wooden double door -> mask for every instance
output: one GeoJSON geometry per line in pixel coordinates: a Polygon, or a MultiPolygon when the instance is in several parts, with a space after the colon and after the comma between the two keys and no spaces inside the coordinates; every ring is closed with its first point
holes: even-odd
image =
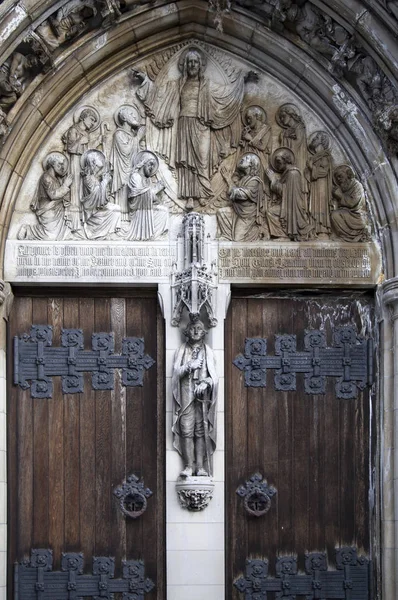
{"type": "MultiPolygon", "coordinates": [[[[59,293],[47,290],[40,294],[35,291],[16,295],[9,326],[9,349],[15,336],[29,335],[32,325],[45,325],[51,328],[53,357],[61,346],[63,330],[78,329],[82,331],[84,351],[92,351],[94,334],[112,332],[114,341],[113,355],[123,354],[123,338],[143,338],[145,351],[155,362],[144,370],[142,386],[123,385],[121,369],[114,369],[113,389],[94,389],[92,372],[83,372],[84,392],[63,394],[61,377],[52,377],[52,398],[32,397],[32,388],[25,389],[13,384],[14,371],[11,350],[9,354],[8,433],[9,580],[10,599],[15,591],[12,584],[14,563],[25,559],[30,562],[32,549],[52,550],[52,571],[73,570],[73,560],[66,564],[64,557],[82,553],[80,571],[91,574],[94,557],[114,557],[112,580],[124,577],[122,560],[144,560],[145,577],[153,581],[156,587],[144,596],[150,600],[164,599],[165,560],[164,553],[165,506],[164,499],[164,383],[163,320],[159,313],[156,295],[150,291],[106,294],[91,296],[83,294],[81,290],[59,293]],[[148,498],[145,512],[137,519],[126,517],[114,492],[130,475],[136,475],[153,494],[148,498]]],[[[34,597],[55,598],[73,597],[80,592],[73,582],[76,574],[59,575],[72,579],[59,588],[48,576],[49,568],[44,566],[45,575],[32,571],[34,597]],[[54,585],[52,594],[47,588],[54,585]]],[[[91,595],[108,597],[112,590],[104,561],[97,564],[97,591],[91,595]]],[[[139,580],[142,574],[137,574],[136,587],[129,581],[123,589],[132,598],[141,598],[139,580]]],[[[52,360],[52,355],[45,350],[47,363],[52,360]]],[[[126,507],[133,511],[131,503],[128,497],[126,507]]],[[[21,596],[31,597],[30,590],[21,596]]]]}
{"type": "MultiPolygon", "coordinates": [[[[353,327],[360,338],[376,338],[373,297],[364,294],[255,293],[242,292],[233,294],[226,325],[226,549],[227,599],[250,598],[358,598],[362,600],[372,597],[373,579],[370,566],[376,535],[374,527],[377,483],[374,472],[377,441],[377,409],[370,379],[373,363],[372,346],[369,342],[364,353],[351,360],[348,354],[344,359],[346,368],[366,368],[364,387],[355,393],[349,385],[345,388],[346,399],[335,390],[338,377],[326,376],[324,393],[307,393],[312,381],[305,379],[305,373],[297,373],[292,384],[291,373],[294,369],[294,353],[306,351],[305,335],[309,331],[320,330],[327,347],[337,345],[336,333],[342,327],[353,327]],[[253,385],[247,385],[250,371],[262,366],[265,350],[257,344],[249,360],[250,351],[245,353],[245,339],[266,338],[266,355],[285,357],[285,376],[275,377],[276,370],[268,367],[265,380],[261,382],[262,373],[255,373],[253,385]],[[268,497],[244,496],[251,484],[250,478],[259,472],[271,490],[268,497]],[[276,336],[295,335],[295,343],[282,348],[276,336]],[[329,585],[335,586],[334,592],[325,588],[329,585]],[[264,514],[255,517],[256,509],[264,514]],[[284,386],[296,389],[283,390],[284,386]]],[[[313,366],[320,366],[314,353],[313,366]]],[[[313,385],[323,385],[318,378],[313,385]]]]}

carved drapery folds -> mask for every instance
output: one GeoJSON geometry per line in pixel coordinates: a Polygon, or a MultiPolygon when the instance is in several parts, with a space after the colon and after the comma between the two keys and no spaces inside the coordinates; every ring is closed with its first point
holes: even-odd
{"type": "MultiPolygon", "coordinates": [[[[308,1],[303,3],[247,0],[236,0],[236,4],[249,9],[261,16],[267,26],[294,41],[297,35],[299,45],[305,44],[322,60],[327,59],[329,71],[336,77],[353,85],[372,113],[376,125],[385,136],[387,146],[392,152],[396,153],[394,126],[390,130],[388,113],[396,108],[398,101],[398,93],[388,75],[349,28],[344,27],[320,8],[308,1]]],[[[23,40],[1,66],[0,89],[0,107],[7,112],[14,104],[32,78],[52,66],[54,53],[71,44],[88,31],[111,26],[125,13],[132,11],[139,5],[152,4],[147,0],[69,0],[28,33],[23,40]]],[[[378,13],[389,28],[398,15],[397,1],[379,1],[380,11],[374,3],[369,4],[370,9],[378,13]]],[[[230,13],[233,6],[228,0],[209,0],[209,10],[214,13],[214,23],[218,29],[222,28],[222,14],[230,13]]],[[[187,198],[196,197],[197,190],[189,184],[180,190],[187,198]]],[[[204,199],[209,188],[204,180],[204,199]]],[[[233,147],[234,141],[232,136],[229,143],[233,147]]],[[[181,165],[185,158],[181,155],[181,165]]]]}

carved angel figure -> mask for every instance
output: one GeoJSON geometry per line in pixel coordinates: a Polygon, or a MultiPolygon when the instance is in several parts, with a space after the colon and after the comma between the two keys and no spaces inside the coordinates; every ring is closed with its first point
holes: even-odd
{"type": "Polygon", "coordinates": [[[120,228],[120,207],[113,203],[109,202],[108,188],[111,177],[104,154],[97,150],[88,150],[83,155],[81,159],[82,177],[82,200],[84,230],[88,239],[104,239],[118,232],[120,228]]]}
{"type": "MultiPolygon", "coordinates": [[[[313,235],[313,226],[308,213],[306,196],[302,190],[302,178],[301,173],[295,165],[295,158],[293,152],[288,148],[281,147],[275,151],[272,158],[272,164],[275,171],[280,174],[279,180],[270,169],[265,172],[270,181],[271,192],[273,192],[279,200],[280,211],[278,217],[284,234],[294,241],[307,240],[313,235]]],[[[275,237],[281,237],[278,228],[278,220],[273,221],[270,215],[269,219],[271,234],[275,237]]]]}
{"type": "Polygon", "coordinates": [[[210,181],[212,175],[222,160],[232,153],[239,143],[240,134],[239,113],[244,91],[244,78],[241,73],[232,83],[224,85],[212,81],[205,75],[206,67],[205,53],[196,47],[191,47],[182,53],[179,62],[180,78],[170,80],[162,71],[153,82],[147,74],[139,71],[132,71],[141,84],[136,93],[138,97],[143,103],[148,116],[147,125],[147,139],[149,148],[156,151],[171,167],[177,169],[178,189],[178,197],[187,200],[189,208],[193,206],[193,199],[199,200],[202,205],[206,204],[213,194],[210,181]]]}
{"type": "Polygon", "coordinates": [[[217,218],[220,236],[229,240],[251,242],[261,238],[269,239],[268,229],[264,217],[264,193],[263,182],[259,176],[260,170],[260,159],[255,153],[247,153],[241,157],[237,167],[239,179],[237,186],[233,184],[224,170],[221,171],[229,186],[228,196],[231,202],[231,207],[220,208],[217,212],[217,218]]]}
{"type": "Polygon", "coordinates": [[[335,170],[333,176],[334,181],[337,187],[333,191],[333,198],[337,200],[338,208],[331,212],[331,219],[333,228],[339,237],[348,242],[361,242],[370,240],[370,231],[366,209],[364,189],[362,185],[356,178],[353,169],[348,165],[340,165],[335,170]]]}
{"type": "Polygon", "coordinates": [[[34,199],[30,206],[37,218],[39,224],[32,226],[23,225],[18,234],[18,239],[61,241],[71,237],[71,231],[68,210],[70,203],[70,190],[72,182],[72,177],[68,172],[68,158],[60,152],[51,152],[43,161],[44,172],[40,177],[34,199]]]}
{"type": "Polygon", "coordinates": [[[117,128],[113,136],[113,143],[110,157],[110,161],[113,167],[113,175],[111,192],[114,196],[116,204],[120,206],[122,221],[129,221],[128,193],[128,184],[132,169],[133,159],[138,152],[145,133],[145,128],[140,123],[140,116],[135,106],[123,105],[116,110],[115,117],[117,128]]]}
{"type": "Polygon", "coordinates": [[[332,158],[329,151],[330,139],[327,133],[322,131],[318,131],[313,133],[309,141],[308,148],[311,155],[308,159],[306,168],[304,173],[309,185],[309,211],[315,226],[315,232],[319,239],[327,239],[330,235],[331,230],[330,213],[330,204],[332,196],[332,158]]]}
{"type": "Polygon", "coordinates": [[[155,239],[162,235],[168,229],[168,211],[167,207],[159,204],[157,196],[164,188],[164,184],[161,182],[153,183],[151,178],[156,175],[159,165],[157,157],[150,151],[138,152],[134,160],[132,173],[129,182],[129,188],[128,195],[130,224],[127,230],[122,230],[121,235],[128,240],[146,240],[155,239]]]}
{"type": "Polygon", "coordinates": [[[65,150],[70,156],[71,173],[73,178],[73,183],[71,189],[71,204],[70,209],[72,230],[77,231],[81,229],[80,200],[82,193],[81,170],[81,158],[84,152],[88,150],[90,140],[90,134],[96,130],[100,125],[100,117],[98,113],[94,108],[86,106],[77,110],[74,116],[74,124],[65,133],[62,137],[62,141],[64,144],[65,150]]]}

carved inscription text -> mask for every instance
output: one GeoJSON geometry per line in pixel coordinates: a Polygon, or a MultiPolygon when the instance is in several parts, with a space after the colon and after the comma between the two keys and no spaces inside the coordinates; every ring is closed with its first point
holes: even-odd
{"type": "Polygon", "coordinates": [[[272,244],[268,246],[256,247],[245,245],[227,247],[220,245],[218,254],[219,276],[220,281],[239,281],[250,280],[279,281],[283,279],[290,280],[309,280],[314,281],[331,280],[335,282],[376,283],[378,275],[377,269],[372,269],[372,265],[377,264],[377,254],[374,246],[367,244],[360,244],[353,248],[351,244],[322,247],[309,244],[292,245],[272,244]]]}

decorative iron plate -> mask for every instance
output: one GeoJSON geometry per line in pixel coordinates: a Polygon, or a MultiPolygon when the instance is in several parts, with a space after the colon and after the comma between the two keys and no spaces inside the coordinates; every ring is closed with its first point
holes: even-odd
{"type": "Polygon", "coordinates": [[[119,506],[124,515],[134,519],[140,517],[145,511],[147,507],[147,498],[151,497],[153,493],[149,488],[145,488],[144,483],[139,481],[139,479],[134,473],[128,477],[126,482],[114,489],[114,494],[120,501],[119,506]]]}
{"type": "Polygon", "coordinates": [[[14,596],[15,600],[45,600],[49,599],[66,600],[75,600],[88,597],[96,599],[112,600],[113,594],[122,593],[123,600],[144,600],[144,595],[152,590],[155,586],[151,579],[145,577],[145,569],[144,562],[140,560],[122,561],[122,578],[114,579],[115,560],[111,557],[93,557],[92,574],[83,574],[84,562],[84,557],[82,553],[66,553],[62,555],[61,571],[52,571],[53,558],[51,549],[32,549],[30,561],[28,560],[16,565],[14,575],[15,591],[14,596]]]}
{"type": "Polygon", "coordinates": [[[278,558],[276,562],[276,577],[268,577],[268,560],[246,559],[246,565],[245,574],[234,582],[235,587],[244,595],[245,600],[267,600],[268,592],[276,593],[275,597],[285,600],[294,600],[298,597],[308,600],[322,599],[369,600],[370,596],[370,561],[364,557],[358,555],[355,547],[344,547],[336,550],[336,570],[328,570],[326,553],[311,553],[305,555],[305,573],[297,573],[297,556],[286,556],[278,558]]]}
{"type": "Polygon", "coordinates": [[[277,492],[276,487],[270,486],[260,473],[255,473],[245,483],[245,485],[241,485],[236,491],[239,496],[244,499],[244,506],[247,513],[252,516],[259,517],[267,513],[271,506],[271,499],[277,492]]]}
{"type": "Polygon", "coordinates": [[[307,394],[325,394],[326,377],[338,377],[335,387],[337,398],[352,399],[357,397],[358,391],[373,383],[373,341],[359,336],[353,326],[336,327],[333,333],[333,347],[327,347],[325,332],[318,330],[306,330],[304,338],[304,351],[297,351],[296,336],[291,334],[275,335],[275,356],[267,355],[267,338],[246,338],[244,354],[236,357],[232,364],[245,373],[245,387],[266,387],[267,368],[275,370],[274,383],[276,391],[296,391],[296,373],[304,373],[304,389],[307,394]]]}
{"type": "Polygon", "coordinates": [[[144,339],[135,337],[122,339],[122,355],[114,355],[114,337],[112,333],[92,333],[92,351],[84,351],[83,334],[82,329],[62,329],[61,347],[52,347],[52,327],[48,325],[33,325],[30,332],[14,338],[14,383],[24,389],[31,388],[31,398],[52,398],[52,376],[62,376],[62,393],[70,394],[83,392],[83,372],[92,372],[92,387],[96,390],[112,390],[114,386],[114,369],[122,369],[122,385],[127,386],[142,386],[144,370],[149,369],[155,362],[150,356],[144,353],[144,339]]]}

